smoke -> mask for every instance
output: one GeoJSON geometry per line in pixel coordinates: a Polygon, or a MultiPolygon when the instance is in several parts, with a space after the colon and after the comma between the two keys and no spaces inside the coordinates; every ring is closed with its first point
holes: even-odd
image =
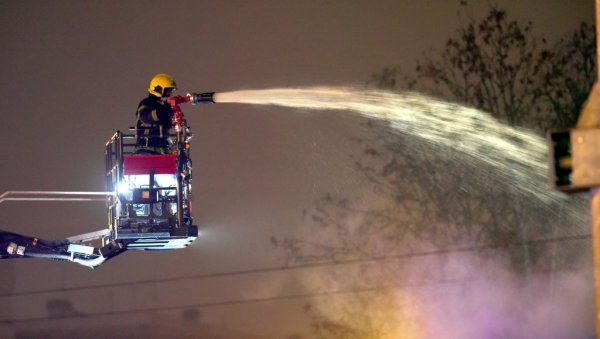
{"type": "MultiPolygon", "coordinates": [[[[447,284],[426,284],[415,292],[427,316],[426,320],[427,338],[542,338],[550,339],[573,338],[593,338],[594,312],[592,274],[591,269],[585,270],[533,275],[527,277],[517,276],[494,260],[484,260],[480,257],[470,255],[452,258],[446,263],[431,263],[430,269],[435,267],[442,272],[447,270],[444,266],[459,266],[462,278],[446,278],[447,284]]],[[[423,266],[411,269],[421,271],[423,266]]]]}
{"type": "Polygon", "coordinates": [[[591,268],[571,271],[561,271],[520,276],[515,274],[501,258],[485,258],[474,253],[461,253],[442,257],[436,256],[363,265],[351,265],[307,272],[300,278],[308,290],[348,291],[323,298],[311,299],[311,320],[327,330],[320,333],[325,338],[367,338],[388,339],[409,338],[413,339],[432,338],[462,339],[467,338],[505,338],[518,339],[539,338],[552,339],[577,338],[586,339],[594,337],[594,304],[593,273],[591,268]]]}

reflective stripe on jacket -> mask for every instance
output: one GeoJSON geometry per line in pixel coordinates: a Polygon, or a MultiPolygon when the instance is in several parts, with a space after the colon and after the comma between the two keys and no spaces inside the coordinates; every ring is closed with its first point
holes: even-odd
{"type": "Polygon", "coordinates": [[[137,120],[135,133],[137,140],[137,145],[151,147],[166,147],[168,143],[167,138],[170,130],[173,126],[171,122],[174,112],[169,104],[160,100],[161,99],[151,94],[139,103],[136,115],[137,120]]]}

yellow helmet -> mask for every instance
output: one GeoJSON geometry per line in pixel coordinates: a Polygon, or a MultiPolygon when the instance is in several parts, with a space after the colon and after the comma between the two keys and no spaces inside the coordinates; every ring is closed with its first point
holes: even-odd
{"type": "Polygon", "coordinates": [[[170,88],[174,90],[177,89],[176,83],[170,75],[166,74],[156,74],[152,79],[148,90],[150,94],[161,97],[165,94],[164,90],[170,88]]]}

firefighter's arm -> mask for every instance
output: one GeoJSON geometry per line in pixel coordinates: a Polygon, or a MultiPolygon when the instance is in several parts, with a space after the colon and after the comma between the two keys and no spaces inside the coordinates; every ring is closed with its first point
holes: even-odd
{"type": "Polygon", "coordinates": [[[140,121],[145,124],[150,125],[154,124],[169,125],[172,117],[172,111],[168,106],[154,108],[149,106],[150,105],[141,104],[138,109],[137,114],[140,121]]]}
{"type": "Polygon", "coordinates": [[[149,125],[160,121],[158,109],[154,109],[149,106],[144,104],[140,104],[138,108],[137,113],[138,119],[144,123],[149,125]]]}

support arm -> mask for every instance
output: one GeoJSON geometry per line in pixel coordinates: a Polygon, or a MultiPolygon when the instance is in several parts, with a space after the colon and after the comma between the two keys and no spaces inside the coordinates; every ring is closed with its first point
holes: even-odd
{"type": "MultiPolygon", "coordinates": [[[[105,261],[122,253],[126,250],[125,245],[121,242],[112,242],[100,248],[73,243],[68,240],[50,241],[0,230],[0,259],[31,258],[41,258],[64,261],[71,261],[92,268],[97,267],[105,261]]],[[[84,235],[72,237],[69,239],[76,239],[81,238],[89,240],[89,233],[84,235]]],[[[103,234],[102,230],[94,233],[103,234]]]]}

